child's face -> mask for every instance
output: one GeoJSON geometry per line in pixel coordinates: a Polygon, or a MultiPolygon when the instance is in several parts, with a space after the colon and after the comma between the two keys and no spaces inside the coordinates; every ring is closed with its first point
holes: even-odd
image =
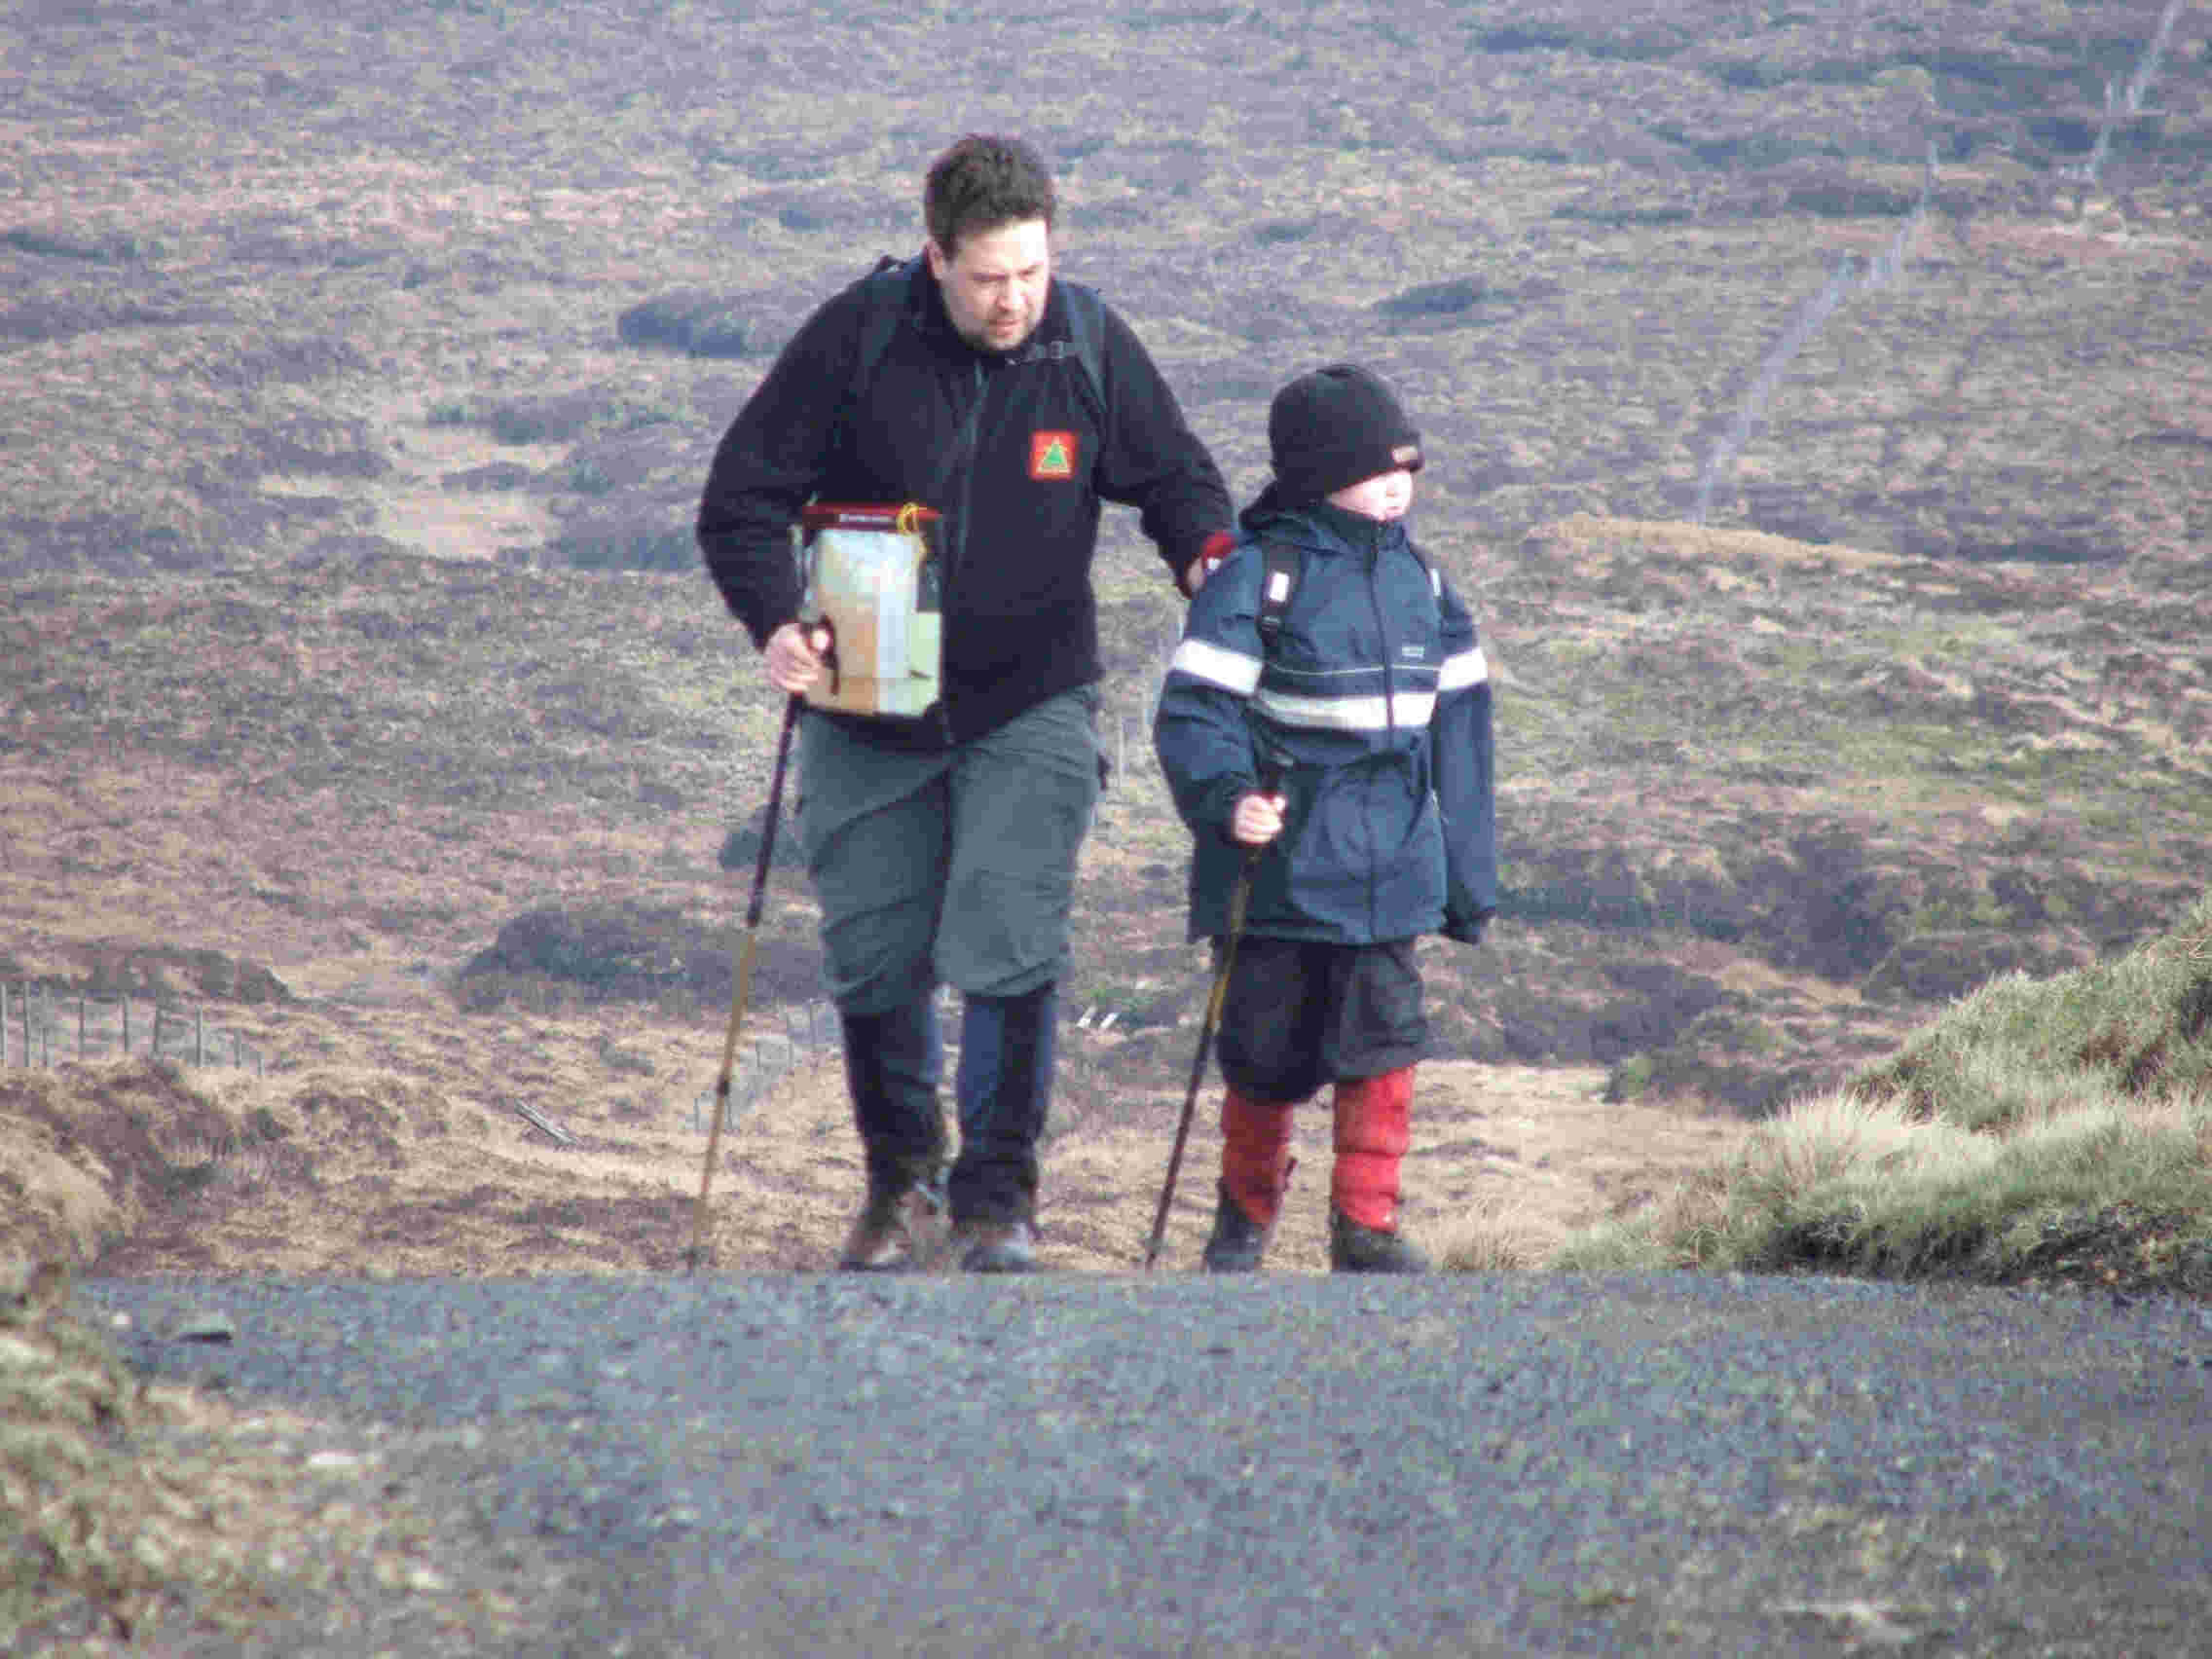
{"type": "Polygon", "coordinates": [[[1410,508],[1414,482],[1411,471],[1401,468],[1371,477],[1333,493],[1327,498],[1330,503],[1344,510],[1382,522],[1390,522],[1403,518],[1410,508]]]}

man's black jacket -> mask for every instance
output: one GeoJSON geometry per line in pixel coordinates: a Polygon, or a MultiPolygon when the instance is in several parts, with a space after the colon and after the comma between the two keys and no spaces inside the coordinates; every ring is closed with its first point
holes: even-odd
{"type": "Polygon", "coordinates": [[[1090,570],[1103,499],[1132,506],[1173,575],[1198,556],[1207,536],[1233,524],[1233,509],[1217,466],[1188,426],[1172,393],[1127,323],[1106,309],[1099,396],[1070,349],[1064,281],[1054,277],[1042,322],[1021,348],[1005,354],[977,351],[955,333],[926,261],[914,261],[901,324],[853,401],[853,382],[869,302],[858,282],[821,306],[787,346],[719,444],[698,513],[697,535],[709,572],[757,645],[800,608],[789,529],[805,502],[924,502],[944,515],[944,721],[869,720],[871,731],[912,742],[964,741],[1100,674],[1090,570]]]}

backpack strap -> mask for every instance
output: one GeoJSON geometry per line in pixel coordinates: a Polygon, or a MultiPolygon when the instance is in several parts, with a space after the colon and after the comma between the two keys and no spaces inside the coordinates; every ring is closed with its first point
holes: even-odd
{"type": "Polygon", "coordinates": [[[1064,306],[1070,328],[1070,340],[1049,342],[1043,350],[1051,357],[1074,356],[1079,372],[1079,382],[1102,429],[1107,422],[1104,388],[1104,305],[1095,290],[1081,284],[1054,279],[1064,298],[1064,306]]]}
{"type": "Polygon", "coordinates": [[[859,348],[847,392],[848,406],[857,404],[896,334],[914,264],[923,256],[903,260],[887,253],[862,281],[867,303],[859,348]]]}
{"type": "Polygon", "coordinates": [[[1272,654],[1303,568],[1303,554],[1299,549],[1281,542],[1270,540],[1262,543],[1263,570],[1260,607],[1257,620],[1264,654],[1272,654]]]}
{"type": "MultiPolygon", "coordinates": [[[[1260,543],[1263,562],[1261,601],[1257,621],[1264,653],[1272,653],[1303,569],[1303,552],[1287,544],[1271,540],[1260,543]]],[[[1413,554],[1429,577],[1433,597],[1440,607],[1444,585],[1440,571],[1416,547],[1413,554]]]]}

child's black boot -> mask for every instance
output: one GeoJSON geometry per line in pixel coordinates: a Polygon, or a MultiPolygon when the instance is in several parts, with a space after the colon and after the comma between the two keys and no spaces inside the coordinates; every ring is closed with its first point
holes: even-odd
{"type": "Polygon", "coordinates": [[[1332,1271],[1361,1273],[1425,1273],[1432,1266],[1424,1253],[1395,1233],[1362,1226],[1332,1207],[1330,1222],[1330,1258],[1332,1271]]]}
{"type": "MultiPolygon", "coordinates": [[[[1263,1223],[1246,1212],[1226,1181],[1217,1184],[1217,1205],[1211,1233],[1202,1256],[1203,1269],[1210,1272],[1246,1272],[1259,1271],[1272,1231],[1272,1220],[1263,1223]]],[[[1289,1176],[1296,1166],[1296,1160],[1287,1160],[1282,1166],[1282,1186],[1286,1188],[1289,1176]]]]}
{"type": "Polygon", "coordinates": [[[1218,1273],[1254,1272],[1260,1269],[1270,1230],[1241,1211],[1226,1183],[1217,1184],[1217,1206],[1210,1235],[1203,1251],[1202,1262],[1205,1271],[1218,1273]]]}
{"type": "Polygon", "coordinates": [[[1232,1088],[1225,1091],[1222,1119],[1224,1136],[1222,1165],[1213,1229],[1201,1259],[1205,1271],[1215,1272],[1245,1272],[1258,1271],[1295,1161],[1288,1154],[1293,1104],[1253,1100],[1232,1088]]]}
{"type": "Polygon", "coordinates": [[[1416,1273],[1429,1271],[1427,1257],[1397,1235],[1400,1161],[1409,1145],[1414,1068],[1410,1066],[1373,1077],[1340,1080],[1336,1087],[1330,1240],[1331,1267],[1341,1272],[1416,1273]]]}

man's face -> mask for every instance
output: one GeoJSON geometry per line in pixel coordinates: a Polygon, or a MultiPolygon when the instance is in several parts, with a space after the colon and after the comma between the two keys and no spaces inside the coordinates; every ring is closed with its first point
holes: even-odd
{"type": "Polygon", "coordinates": [[[952,324],[963,339],[979,350],[1004,352],[1022,345],[1042,319],[1051,279],[1050,231],[1044,220],[1014,221],[983,232],[971,232],[960,240],[956,253],[949,255],[932,240],[928,246],[930,268],[940,283],[952,324]]]}

